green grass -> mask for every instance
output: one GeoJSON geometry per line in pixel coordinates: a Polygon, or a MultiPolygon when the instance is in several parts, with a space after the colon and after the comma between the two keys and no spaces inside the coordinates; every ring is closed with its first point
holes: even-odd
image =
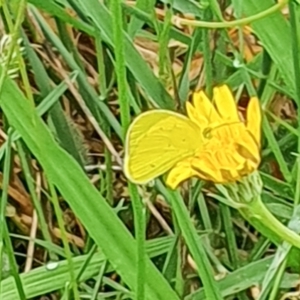
{"type": "Polygon", "coordinates": [[[242,102],[246,95],[259,97],[263,110],[261,175],[264,185],[262,200],[271,213],[293,231],[300,234],[299,217],[299,125],[300,115],[295,108],[300,101],[299,32],[299,6],[294,2],[289,3],[289,19],[269,0],[229,1],[237,19],[228,24],[225,9],[217,0],[204,3],[186,0],[174,0],[170,6],[166,1],[139,0],[134,7],[124,1],[71,0],[2,1],[3,33],[12,34],[12,40],[7,49],[7,59],[0,67],[0,104],[2,111],[1,131],[7,135],[0,148],[1,170],[3,176],[0,212],[0,258],[3,263],[0,273],[0,299],[40,299],[44,296],[56,295],[57,299],[190,299],[252,299],[253,286],[258,286],[259,300],[288,299],[288,294],[297,291],[299,272],[299,250],[278,238],[274,232],[266,230],[259,221],[249,224],[236,209],[212,196],[215,191],[195,178],[176,192],[169,190],[160,179],[150,186],[136,186],[129,182],[122,173],[123,144],[126,131],[132,119],[142,111],[159,108],[184,112],[184,104],[191,92],[203,87],[209,95],[213,86],[226,82],[242,102]],[[247,41],[242,27],[248,19],[255,36],[262,47],[248,59],[243,59],[247,41]],[[272,111],[272,103],[277,96],[284,105],[286,99],[294,105],[286,115],[272,111]],[[14,188],[33,203],[34,211],[27,212],[15,201],[14,188]],[[199,22],[187,21],[190,27],[178,28],[172,22],[173,18],[193,13],[199,22]],[[190,74],[197,57],[202,66],[191,79],[190,74]],[[18,78],[13,80],[6,74],[13,69],[18,78]],[[8,204],[17,210],[12,216],[7,213],[8,204]],[[232,25],[237,29],[235,41],[229,29],[232,25]],[[158,9],[164,12],[164,18],[159,17],[158,9]],[[176,63],[181,67],[179,72],[173,67],[176,63]]]}

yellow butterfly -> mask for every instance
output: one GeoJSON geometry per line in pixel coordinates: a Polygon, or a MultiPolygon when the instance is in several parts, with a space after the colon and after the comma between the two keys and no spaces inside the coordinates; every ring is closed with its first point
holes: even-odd
{"type": "Polygon", "coordinates": [[[163,174],[169,170],[177,163],[188,157],[193,156],[202,144],[202,132],[199,126],[184,115],[166,110],[154,110],[143,113],[135,119],[128,129],[126,140],[125,150],[124,171],[126,176],[133,182],[139,184],[144,184],[163,174]]]}
{"type": "Polygon", "coordinates": [[[207,180],[219,183],[224,183],[237,180],[243,176],[256,170],[260,161],[260,136],[261,116],[259,102],[255,96],[250,99],[247,109],[247,120],[240,120],[237,106],[230,90],[225,84],[213,89],[213,104],[207,97],[203,91],[198,92],[193,95],[193,103],[186,102],[187,117],[178,113],[165,110],[155,110],[146,112],[137,117],[130,126],[127,133],[125,148],[124,172],[128,179],[137,184],[144,184],[170,170],[166,183],[174,189],[180,182],[194,176],[207,180]]]}

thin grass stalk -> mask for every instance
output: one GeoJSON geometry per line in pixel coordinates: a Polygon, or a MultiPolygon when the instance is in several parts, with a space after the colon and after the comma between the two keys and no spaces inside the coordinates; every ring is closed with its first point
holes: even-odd
{"type": "MultiPolygon", "coordinates": [[[[18,42],[18,38],[22,35],[20,33],[21,23],[25,15],[27,2],[28,1],[24,0],[19,2],[19,4],[16,19],[16,24],[14,28],[11,16],[11,15],[8,11],[5,1],[4,0],[3,6],[7,8],[3,10],[5,14],[6,11],[5,17],[8,22],[8,26],[11,33],[12,37],[16,39],[14,42],[13,48],[11,53],[13,54],[15,50],[16,52],[19,65],[19,69],[24,87],[24,89],[28,99],[31,101],[32,105],[34,105],[34,99],[32,94],[32,90],[30,84],[26,67],[18,42]]],[[[9,60],[8,63],[8,67],[10,63],[10,61],[9,60]]]]}
{"type": "Polygon", "coordinates": [[[16,262],[14,254],[14,250],[10,239],[9,232],[6,221],[3,225],[4,229],[3,236],[4,234],[4,240],[7,252],[10,268],[11,274],[14,279],[16,285],[16,289],[20,300],[27,299],[25,295],[25,293],[22,281],[19,273],[19,269],[16,262]]]}
{"type": "Polygon", "coordinates": [[[84,71],[85,67],[80,56],[76,47],[73,42],[72,38],[71,38],[67,29],[66,23],[65,21],[61,21],[60,19],[56,17],[55,20],[59,35],[61,40],[66,48],[70,53],[70,55],[72,55],[78,66],[84,71]]]}
{"type": "MultiPolygon", "coordinates": [[[[4,242],[4,226],[6,221],[5,217],[6,213],[6,209],[8,194],[8,190],[10,173],[11,161],[10,157],[11,151],[10,149],[11,145],[12,132],[13,131],[9,130],[6,143],[5,152],[4,171],[3,183],[2,194],[0,206],[0,263],[2,264],[3,260],[4,246],[3,240],[4,242]]],[[[2,279],[2,273],[3,269],[4,268],[0,267],[0,282],[2,279]]],[[[1,289],[1,285],[0,284],[0,289],[1,289]]],[[[0,291],[0,296],[1,294],[1,290],[0,291]]]]}
{"type": "MultiPolygon", "coordinates": [[[[299,53],[299,39],[298,41],[299,34],[298,25],[298,21],[295,10],[295,5],[293,1],[289,1],[288,4],[290,15],[291,32],[292,50],[293,62],[295,78],[295,90],[296,100],[298,107],[297,115],[298,121],[298,132],[300,133],[300,113],[299,109],[300,103],[300,76],[299,53]]],[[[294,204],[295,206],[299,204],[300,200],[300,159],[298,156],[296,162],[297,164],[297,169],[296,188],[294,198],[294,204]]],[[[298,136],[298,145],[297,149],[299,156],[300,150],[300,134],[298,136]]]]}
{"type": "Polygon", "coordinates": [[[250,252],[248,260],[249,262],[253,262],[259,260],[262,256],[263,258],[264,254],[270,246],[270,240],[266,237],[265,236],[261,236],[258,241],[255,245],[252,251],[250,252]]]}
{"type": "Polygon", "coordinates": [[[75,274],[74,264],[72,258],[72,254],[69,245],[65,228],[63,217],[60,206],[59,207],[59,202],[55,188],[51,181],[48,181],[50,193],[51,193],[51,201],[53,205],[59,228],[60,228],[62,241],[67,261],[68,261],[70,278],[70,283],[73,291],[73,295],[75,300],[79,300],[80,299],[78,289],[77,282],[75,274]]]}
{"type": "Polygon", "coordinates": [[[89,252],[86,257],[86,260],[85,260],[77,274],[76,279],[78,283],[81,279],[81,277],[88,266],[90,262],[94,256],[94,255],[97,251],[98,248],[96,244],[94,244],[91,248],[89,252]]]}
{"type": "MultiPolygon", "coordinates": [[[[2,266],[4,245],[5,244],[12,276],[13,276],[17,287],[18,294],[20,299],[26,299],[21,279],[18,272],[18,268],[15,260],[13,247],[12,246],[6,221],[5,215],[8,196],[8,192],[10,176],[12,159],[11,154],[12,130],[8,130],[8,136],[6,148],[6,152],[4,164],[3,178],[1,203],[0,210],[0,241],[1,245],[0,250],[0,261],[2,266]]],[[[0,282],[2,279],[2,267],[0,267],[0,282]]],[[[1,289],[0,294],[1,296],[1,289]]]]}
{"type": "MultiPolygon", "coordinates": [[[[35,210],[36,210],[39,222],[39,225],[42,232],[42,234],[45,240],[50,243],[52,242],[51,236],[49,232],[46,220],[39,200],[35,191],[35,186],[34,188],[33,180],[23,147],[22,143],[19,139],[17,142],[17,146],[19,157],[20,158],[24,176],[34,205],[35,210]]],[[[55,260],[57,259],[56,255],[55,255],[50,251],[49,253],[51,260],[55,260]]]]}
{"type": "MultiPolygon", "coordinates": [[[[8,28],[12,37],[15,38],[14,43],[11,49],[9,49],[10,55],[14,55],[13,54],[16,50],[16,53],[19,65],[19,69],[24,87],[27,97],[32,103],[33,105],[34,101],[28,76],[24,60],[18,44],[18,38],[21,36],[20,31],[21,23],[24,17],[26,8],[26,1],[23,1],[19,3],[19,8],[17,12],[16,21],[19,25],[14,27],[11,15],[8,8],[7,4],[4,0],[3,5],[3,12],[5,16],[5,21],[7,22],[8,28]]],[[[7,66],[9,71],[10,59],[10,58],[8,58],[7,66]]]]}
{"type": "Polygon", "coordinates": [[[105,74],[106,74],[106,70],[105,65],[103,51],[103,46],[101,37],[100,33],[96,33],[95,42],[96,52],[97,64],[98,74],[98,78],[99,88],[101,96],[101,100],[106,99],[107,93],[107,82],[105,74]]]}
{"type": "MultiPolygon", "coordinates": [[[[10,28],[12,38],[9,46],[7,60],[6,64],[3,66],[3,70],[0,76],[0,93],[1,93],[3,82],[6,76],[9,69],[11,59],[15,50],[18,45],[19,32],[23,19],[26,7],[26,0],[21,0],[18,6],[18,8],[15,25],[13,27],[10,14],[7,6],[5,0],[3,4],[3,9],[5,16],[10,28]]],[[[25,66],[23,59],[20,54],[18,48],[18,57],[20,70],[25,89],[27,96],[33,106],[34,104],[33,99],[29,82],[25,66]]]]}
{"type": "Polygon", "coordinates": [[[162,183],[158,181],[157,184],[158,190],[168,199],[171,204],[179,226],[186,243],[191,254],[197,266],[197,270],[203,284],[205,292],[206,299],[222,300],[223,298],[216,281],[213,276],[213,270],[209,261],[204,247],[202,243],[199,239],[197,232],[191,221],[188,210],[178,192],[168,190],[164,187],[162,183]]]}
{"type": "MultiPolygon", "coordinates": [[[[206,92],[208,96],[210,100],[212,95],[213,75],[212,56],[212,52],[210,46],[210,41],[211,43],[210,37],[210,33],[209,29],[203,28],[202,30],[203,48],[204,68],[205,74],[206,92]]],[[[204,19],[207,20],[211,19],[211,12],[209,7],[207,7],[204,11],[204,19]]]]}
{"type": "MultiPolygon", "coordinates": [[[[130,123],[130,104],[128,100],[125,60],[124,43],[122,21],[123,19],[121,7],[122,1],[118,0],[111,1],[112,22],[113,26],[113,33],[115,44],[115,50],[116,72],[118,87],[118,92],[122,126],[123,128],[123,140],[125,140],[126,131],[130,123]]],[[[134,219],[135,236],[137,243],[137,253],[136,262],[137,266],[136,283],[136,295],[135,299],[140,300],[145,299],[145,261],[146,257],[145,250],[145,227],[143,206],[137,190],[137,187],[129,182],[129,192],[131,197],[133,209],[134,219]]]]}
{"type": "Polygon", "coordinates": [[[113,193],[113,180],[112,161],[112,156],[110,151],[106,148],[105,148],[104,152],[105,164],[106,168],[105,175],[105,191],[106,189],[105,197],[110,204],[112,205],[114,204],[113,193]]]}
{"type": "MultiPolygon", "coordinates": [[[[95,44],[96,48],[96,52],[98,72],[98,78],[99,88],[101,96],[101,101],[105,100],[107,96],[107,82],[105,72],[106,71],[103,52],[103,48],[101,36],[99,33],[96,33],[95,44]]],[[[106,170],[105,171],[106,194],[107,201],[112,205],[114,204],[113,197],[113,183],[112,160],[112,156],[110,151],[105,146],[104,154],[106,170]]],[[[108,139],[111,135],[111,131],[109,126],[105,126],[105,129],[108,139]]]]}
{"type": "MultiPolygon", "coordinates": [[[[280,170],[282,173],[284,178],[287,182],[291,182],[292,178],[292,177],[291,173],[288,167],[283,154],[279,146],[272,129],[270,124],[267,118],[263,117],[262,120],[262,124],[263,132],[268,141],[270,147],[279,165],[280,170]]],[[[251,96],[255,96],[257,95],[256,90],[252,83],[251,78],[246,69],[244,67],[242,74],[245,80],[245,83],[251,96]]]]}
{"type": "Polygon", "coordinates": [[[94,288],[90,300],[97,300],[98,295],[101,283],[103,279],[107,265],[107,261],[104,261],[102,265],[98,274],[94,288]]]}
{"type": "Polygon", "coordinates": [[[239,261],[237,249],[238,249],[235,237],[235,234],[232,221],[230,208],[226,205],[222,203],[220,203],[221,214],[222,214],[223,219],[223,223],[227,244],[228,253],[234,270],[241,266],[239,261]]]}
{"type": "MultiPolygon", "coordinates": [[[[236,241],[234,228],[231,213],[230,207],[222,203],[220,203],[220,209],[223,221],[224,230],[226,238],[228,255],[229,255],[230,261],[232,265],[232,270],[236,270],[241,267],[239,258],[237,242],[236,241]]],[[[239,300],[244,300],[248,299],[248,298],[245,293],[246,292],[241,292],[236,295],[239,300]]]]}
{"type": "Polygon", "coordinates": [[[208,209],[204,196],[202,192],[200,192],[198,198],[197,196],[197,201],[198,205],[204,228],[208,231],[213,231],[212,224],[208,209]]]}
{"type": "MultiPolygon", "coordinates": [[[[263,298],[269,300],[274,300],[278,299],[278,294],[280,290],[280,285],[281,285],[287,264],[287,260],[285,259],[283,263],[281,265],[278,271],[277,270],[277,275],[274,281],[271,286],[271,290],[268,296],[268,298],[263,298]]],[[[257,299],[260,300],[262,299],[257,299]]]]}
{"type": "Polygon", "coordinates": [[[170,30],[172,26],[171,17],[172,19],[172,9],[168,6],[170,5],[165,5],[165,15],[163,24],[161,25],[156,21],[156,28],[158,35],[159,48],[158,51],[158,58],[159,62],[158,67],[159,77],[161,81],[164,85],[168,85],[168,84],[170,77],[171,72],[170,68],[171,62],[170,63],[169,46],[168,48],[170,30]]]}

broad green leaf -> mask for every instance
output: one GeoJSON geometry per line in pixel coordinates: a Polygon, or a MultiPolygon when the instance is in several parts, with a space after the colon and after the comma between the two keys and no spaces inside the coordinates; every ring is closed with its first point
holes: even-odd
{"type": "MultiPolygon", "coordinates": [[[[26,273],[22,273],[20,276],[23,284],[27,299],[31,299],[32,297],[36,297],[65,288],[66,282],[70,280],[69,277],[70,275],[67,260],[62,260],[58,262],[51,262],[43,266],[34,269],[26,273]]],[[[169,250],[173,242],[174,237],[168,237],[166,238],[161,238],[155,239],[146,243],[146,251],[150,257],[155,257],[163,254],[169,250]]],[[[95,276],[107,258],[101,253],[99,252],[94,254],[85,270],[79,279],[83,282],[95,276]]],[[[12,277],[11,277],[1,281],[1,299],[10,300],[17,300],[18,294],[15,288],[14,282],[12,277]]],[[[83,255],[78,257],[74,257],[73,260],[75,270],[77,274],[85,262],[88,258],[89,255],[83,255]]],[[[114,271],[111,266],[105,271],[108,272],[114,271]]]]}
{"type": "MultiPolygon", "coordinates": [[[[0,99],[1,107],[11,126],[18,131],[27,146],[43,168],[46,176],[56,187],[78,217],[96,243],[115,269],[121,276],[125,283],[134,291],[136,279],[136,242],[125,226],[116,215],[113,210],[97,190],[91,183],[81,168],[70,155],[57,145],[45,124],[37,114],[35,110],[13,82],[8,77],[4,82],[0,99]]],[[[147,299],[178,299],[177,295],[171,288],[166,280],[149,259],[148,257],[145,262],[146,268],[145,288],[147,299]]]]}

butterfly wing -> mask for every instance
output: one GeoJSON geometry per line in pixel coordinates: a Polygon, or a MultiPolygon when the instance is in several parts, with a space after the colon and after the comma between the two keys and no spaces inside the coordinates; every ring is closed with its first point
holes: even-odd
{"type": "Polygon", "coordinates": [[[168,171],[178,162],[185,158],[193,155],[202,145],[201,134],[201,130],[198,125],[186,117],[180,114],[165,110],[153,110],[142,114],[135,119],[129,128],[127,133],[125,154],[124,169],[125,175],[133,182],[140,184],[146,183],[168,171]]]}

